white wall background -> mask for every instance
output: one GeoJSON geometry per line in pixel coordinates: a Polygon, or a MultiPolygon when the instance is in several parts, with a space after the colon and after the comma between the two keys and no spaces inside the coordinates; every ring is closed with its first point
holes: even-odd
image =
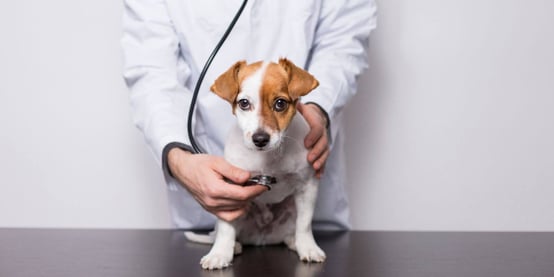
{"type": "MultiPolygon", "coordinates": [[[[347,121],[351,203],[354,227],[358,229],[383,230],[554,230],[554,35],[554,2],[546,0],[424,1],[390,0],[379,2],[379,29],[374,34],[371,44],[372,70],[361,79],[360,92],[347,111],[347,121]]],[[[162,177],[143,143],[141,134],[131,125],[126,89],[120,76],[121,58],[119,46],[121,3],[117,1],[51,0],[0,1],[0,227],[53,227],[166,228],[170,226],[162,177]]]]}

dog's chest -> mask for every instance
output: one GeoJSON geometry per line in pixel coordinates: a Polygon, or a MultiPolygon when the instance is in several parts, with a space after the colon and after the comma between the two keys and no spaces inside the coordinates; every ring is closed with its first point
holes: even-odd
{"type": "Polygon", "coordinates": [[[232,164],[247,171],[251,172],[251,176],[262,175],[267,175],[275,177],[277,182],[273,184],[270,191],[259,196],[256,200],[265,203],[278,203],[302,187],[309,179],[313,177],[314,172],[311,166],[307,161],[307,149],[294,138],[285,138],[281,146],[274,151],[265,152],[257,151],[253,151],[246,148],[234,137],[226,144],[225,151],[225,158],[232,164]]]}
{"type": "Polygon", "coordinates": [[[277,181],[276,183],[271,185],[272,189],[267,192],[262,194],[255,199],[256,202],[265,203],[278,203],[283,201],[284,199],[293,194],[303,186],[306,182],[303,177],[297,173],[291,173],[287,174],[279,175],[274,175],[277,181]]]}
{"type": "Polygon", "coordinates": [[[271,191],[263,194],[256,198],[256,202],[269,203],[276,203],[280,202],[288,196],[293,194],[304,185],[313,173],[313,171],[305,159],[305,155],[284,156],[278,157],[275,155],[255,155],[251,157],[243,156],[235,161],[231,160],[230,162],[243,169],[251,172],[251,176],[262,175],[267,175],[275,177],[276,183],[271,185],[271,191]]]}

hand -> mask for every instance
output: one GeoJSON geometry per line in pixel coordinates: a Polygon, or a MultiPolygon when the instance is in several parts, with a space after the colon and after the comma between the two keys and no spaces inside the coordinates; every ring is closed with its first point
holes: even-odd
{"type": "Polygon", "coordinates": [[[168,154],[168,165],[173,175],[192,195],[199,203],[202,207],[219,218],[228,222],[235,220],[246,212],[249,206],[250,200],[259,195],[268,189],[264,186],[259,185],[247,186],[234,185],[245,183],[250,177],[250,173],[233,166],[220,157],[203,154],[193,154],[178,148],[172,148],[168,154]],[[234,184],[227,183],[224,178],[231,180],[234,184]]]}
{"type": "Polygon", "coordinates": [[[313,104],[305,104],[299,103],[297,106],[297,110],[303,115],[311,129],[304,140],[305,147],[310,150],[309,151],[307,159],[309,163],[311,163],[316,173],[316,177],[319,178],[323,175],[326,161],[330,153],[328,133],[326,129],[327,123],[327,119],[319,107],[313,104]]]}

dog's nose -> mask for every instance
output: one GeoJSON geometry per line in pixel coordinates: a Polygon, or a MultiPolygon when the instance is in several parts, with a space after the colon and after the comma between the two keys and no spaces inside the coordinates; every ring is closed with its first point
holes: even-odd
{"type": "Polygon", "coordinates": [[[268,133],[264,132],[257,132],[252,135],[252,140],[254,144],[258,147],[263,147],[267,145],[270,139],[270,137],[268,133]]]}

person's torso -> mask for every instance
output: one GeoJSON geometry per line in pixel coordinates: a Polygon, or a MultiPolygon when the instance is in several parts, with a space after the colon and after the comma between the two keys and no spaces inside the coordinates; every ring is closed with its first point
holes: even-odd
{"type": "MultiPolygon", "coordinates": [[[[249,63],[261,60],[277,61],[280,57],[285,57],[301,67],[305,67],[308,61],[322,1],[270,0],[251,0],[247,4],[242,14],[228,38],[215,58],[202,84],[197,105],[195,131],[197,141],[211,154],[222,155],[224,140],[234,119],[229,104],[208,90],[215,79],[237,61],[245,60],[249,63]]],[[[242,3],[242,0],[206,0],[198,1],[166,0],[167,7],[179,39],[181,59],[190,67],[190,76],[184,84],[192,91],[205,62],[218,42],[242,3]]]]}

